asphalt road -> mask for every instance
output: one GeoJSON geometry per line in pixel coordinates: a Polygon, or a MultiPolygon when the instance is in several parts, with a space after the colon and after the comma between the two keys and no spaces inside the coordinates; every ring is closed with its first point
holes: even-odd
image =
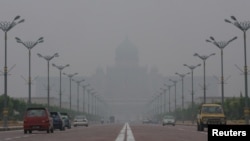
{"type": "Polygon", "coordinates": [[[88,127],[74,127],[71,129],[66,129],[65,131],[55,130],[54,133],[46,133],[46,131],[35,131],[31,134],[24,134],[22,130],[18,130],[4,131],[0,132],[0,141],[169,141],[191,141],[189,140],[196,141],[207,141],[207,131],[199,132],[196,130],[196,126],[188,126],[182,125],[170,126],[172,125],[163,126],[160,124],[135,124],[129,123],[131,124],[101,124],[91,125],[88,127]]]}

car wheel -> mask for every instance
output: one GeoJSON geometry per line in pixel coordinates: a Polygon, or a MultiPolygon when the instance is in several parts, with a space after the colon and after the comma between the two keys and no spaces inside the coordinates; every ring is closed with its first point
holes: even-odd
{"type": "Polygon", "coordinates": [[[24,134],[27,134],[27,130],[24,130],[24,134]]]}
{"type": "Polygon", "coordinates": [[[64,129],[63,125],[60,129],[60,131],[63,131],[64,129]]]}
{"type": "Polygon", "coordinates": [[[200,124],[200,131],[204,131],[204,128],[203,124],[200,124]]]}
{"type": "Polygon", "coordinates": [[[54,129],[52,127],[50,131],[52,134],[54,131],[54,129]]]}
{"type": "Polygon", "coordinates": [[[197,131],[200,131],[200,126],[197,122],[197,131]]]}
{"type": "Polygon", "coordinates": [[[29,130],[29,133],[32,133],[32,130],[29,130]]]}

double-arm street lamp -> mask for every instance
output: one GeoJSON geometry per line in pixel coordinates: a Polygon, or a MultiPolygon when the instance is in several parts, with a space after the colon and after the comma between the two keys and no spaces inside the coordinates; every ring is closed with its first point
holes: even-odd
{"type": "Polygon", "coordinates": [[[42,43],[44,41],[43,38],[44,37],[40,37],[37,41],[23,41],[19,38],[17,37],[15,38],[17,42],[17,43],[21,43],[22,44],[28,49],[29,63],[29,71],[28,86],[28,95],[29,93],[28,98],[28,105],[32,104],[31,103],[31,49],[37,45],[38,43],[42,43]]]}
{"type": "Polygon", "coordinates": [[[171,92],[170,94],[171,90],[171,87],[174,85],[169,85],[163,84],[167,87],[168,87],[169,94],[168,101],[169,106],[168,107],[168,111],[170,114],[171,110],[171,98],[170,100],[171,96],[171,92]]]}
{"type": "Polygon", "coordinates": [[[238,38],[236,36],[231,39],[227,41],[217,41],[214,39],[215,38],[211,36],[210,39],[207,39],[206,42],[211,43],[218,47],[220,49],[221,53],[221,97],[222,95],[221,103],[224,108],[224,81],[223,66],[223,49],[231,42],[236,39],[238,38]]]}
{"type": "Polygon", "coordinates": [[[206,74],[205,71],[206,73],[205,69],[206,65],[206,60],[211,56],[215,55],[215,53],[211,53],[210,55],[200,55],[197,53],[195,53],[194,56],[196,56],[203,60],[204,74],[204,87],[203,85],[204,93],[204,99],[203,103],[206,103],[206,74]]]}
{"type": "Polygon", "coordinates": [[[91,107],[92,111],[92,114],[95,115],[95,94],[98,92],[91,92],[91,105],[92,109],[91,107]]]}
{"type": "Polygon", "coordinates": [[[5,39],[4,37],[5,41],[5,57],[4,74],[4,100],[3,117],[3,127],[8,127],[8,111],[7,106],[8,108],[7,103],[8,103],[7,100],[7,78],[8,74],[7,63],[7,32],[9,31],[18,24],[24,22],[24,19],[19,20],[20,18],[19,14],[18,16],[15,17],[11,22],[5,21],[1,21],[0,24],[0,28],[4,33],[5,39]],[[20,21],[17,21],[18,20],[20,21]]]}
{"type": "Polygon", "coordinates": [[[56,67],[60,72],[60,77],[59,84],[60,82],[59,91],[59,105],[61,109],[62,96],[61,85],[61,78],[62,70],[65,68],[71,66],[69,64],[62,66],[64,65],[57,65],[53,63],[52,66],[56,67]]]}
{"type": "MultiPolygon", "coordinates": [[[[191,84],[192,89],[191,87],[192,91],[191,89],[192,93],[191,91],[192,100],[190,101],[192,101],[191,105],[192,111],[192,119],[194,115],[193,116],[194,112],[193,106],[194,104],[194,93],[193,78],[193,73],[194,69],[202,65],[200,64],[194,65],[190,65],[184,64],[184,66],[188,67],[191,71],[191,82],[192,86],[191,84]]],[[[192,121],[193,123],[193,120],[192,121]]]]}
{"type": "Polygon", "coordinates": [[[240,22],[233,16],[231,16],[231,19],[234,21],[231,21],[227,19],[225,19],[225,22],[232,24],[243,32],[244,42],[244,70],[245,86],[245,110],[244,112],[245,116],[245,120],[246,124],[249,124],[249,116],[250,112],[248,100],[248,76],[247,59],[246,42],[246,32],[250,27],[250,21],[246,21],[240,22]]]}
{"type": "Polygon", "coordinates": [[[85,103],[85,97],[86,87],[90,85],[89,83],[85,85],[82,85],[83,91],[83,113],[86,112],[85,109],[86,106],[85,105],[86,101],[85,103]]]}
{"type": "Polygon", "coordinates": [[[77,83],[77,112],[79,112],[79,87],[81,82],[85,81],[85,79],[79,80],[77,80],[73,79],[73,81],[77,83]]]}
{"type": "Polygon", "coordinates": [[[72,101],[71,98],[72,100],[71,87],[72,77],[78,74],[78,73],[69,74],[63,73],[64,75],[68,76],[70,84],[70,89],[69,87],[70,91],[69,89],[70,93],[69,99],[70,107],[70,111],[71,109],[71,104],[72,106],[71,101],[72,101]]]}
{"type": "Polygon", "coordinates": [[[175,104],[174,108],[176,112],[176,83],[179,81],[170,79],[168,80],[174,83],[175,93],[175,99],[174,97],[175,104]]]}
{"type": "Polygon", "coordinates": [[[59,57],[59,55],[60,54],[56,53],[50,56],[48,55],[44,56],[38,53],[37,52],[38,57],[45,59],[47,61],[48,71],[48,90],[47,88],[48,94],[47,100],[48,102],[48,109],[50,106],[50,91],[49,76],[49,71],[50,61],[55,57],[59,57]]]}
{"type": "Polygon", "coordinates": [[[91,88],[89,89],[87,89],[87,107],[88,105],[87,110],[88,114],[92,114],[90,112],[91,108],[90,110],[91,106],[90,108],[91,104],[90,106],[90,100],[91,92],[95,89],[91,88]]]}
{"type": "Polygon", "coordinates": [[[189,74],[190,74],[190,72],[181,74],[176,72],[175,74],[181,77],[182,83],[182,121],[184,124],[184,114],[183,116],[184,112],[183,114],[184,106],[184,77],[189,74]]]}
{"type": "Polygon", "coordinates": [[[161,88],[159,89],[163,90],[163,102],[164,100],[163,105],[163,113],[166,113],[166,93],[167,89],[165,88],[161,88]]]}

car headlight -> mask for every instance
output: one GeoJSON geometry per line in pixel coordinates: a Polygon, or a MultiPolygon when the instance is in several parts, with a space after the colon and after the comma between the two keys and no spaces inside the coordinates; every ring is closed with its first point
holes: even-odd
{"type": "Polygon", "coordinates": [[[221,122],[224,124],[226,124],[226,118],[221,118],[221,122]]]}
{"type": "Polygon", "coordinates": [[[202,122],[205,123],[208,121],[208,118],[202,118],[202,122]]]}

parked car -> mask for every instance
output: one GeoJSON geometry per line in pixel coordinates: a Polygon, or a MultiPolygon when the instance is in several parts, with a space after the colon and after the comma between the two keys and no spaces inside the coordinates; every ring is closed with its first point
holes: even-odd
{"type": "Polygon", "coordinates": [[[79,115],[75,116],[75,117],[73,121],[73,126],[75,127],[80,126],[84,126],[88,127],[89,123],[88,124],[88,120],[85,115],[79,115]]]}
{"type": "Polygon", "coordinates": [[[24,134],[28,133],[26,132],[33,133],[31,132],[35,130],[40,131],[47,131],[47,133],[53,133],[54,130],[53,125],[53,120],[50,116],[50,114],[47,108],[43,107],[31,108],[27,108],[25,113],[24,115],[23,122],[23,126],[24,134]]]}
{"type": "Polygon", "coordinates": [[[61,112],[50,112],[50,114],[53,119],[53,125],[54,129],[58,129],[62,131],[63,130],[65,130],[65,122],[60,113],[61,112]]]}
{"type": "Polygon", "coordinates": [[[66,126],[69,130],[71,127],[71,120],[70,116],[66,113],[65,112],[61,112],[61,115],[65,122],[65,128],[66,126]]]}
{"type": "Polygon", "coordinates": [[[175,126],[175,121],[176,123],[175,117],[172,115],[165,115],[162,120],[162,125],[165,126],[166,125],[170,125],[175,126]]]}

